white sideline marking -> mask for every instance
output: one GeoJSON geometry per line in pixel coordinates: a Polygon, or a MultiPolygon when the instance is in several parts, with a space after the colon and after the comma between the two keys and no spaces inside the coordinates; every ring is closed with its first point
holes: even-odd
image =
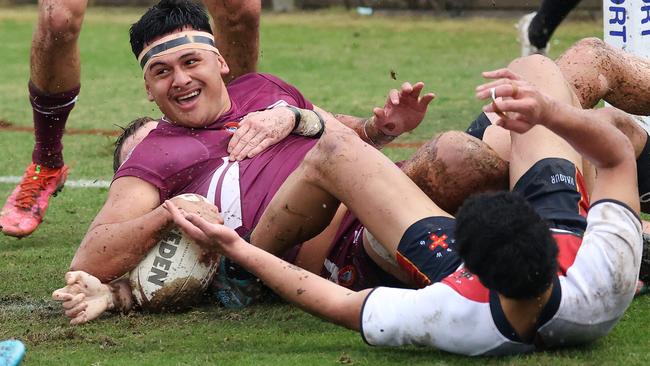
{"type": "MultiPolygon", "coordinates": [[[[81,179],[77,180],[69,180],[65,182],[65,187],[72,188],[108,188],[110,184],[110,181],[104,180],[94,180],[81,179]]],[[[0,183],[15,184],[19,183],[23,177],[17,176],[0,176],[0,183]]]]}

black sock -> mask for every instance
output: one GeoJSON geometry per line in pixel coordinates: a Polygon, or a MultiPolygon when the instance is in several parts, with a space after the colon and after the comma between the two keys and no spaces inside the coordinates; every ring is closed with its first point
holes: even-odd
{"type": "Polygon", "coordinates": [[[650,213],[650,136],[648,136],[644,147],[641,153],[637,159],[637,174],[638,184],[641,206],[641,211],[645,213],[650,213]]]}
{"type": "MultiPolygon", "coordinates": [[[[234,278],[240,280],[256,279],[256,277],[245,269],[240,265],[230,259],[226,257],[223,263],[225,266],[226,275],[230,278],[234,278]]],[[[245,240],[245,241],[250,243],[251,238],[252,230],[241,238],[245,240]]]]}
{"type": "Polygon", "coordinates": [[[223,263],[225,266],[226,275],[230,278],[241,280],[256,279],[256,277],[241,266],[228,258],[226,258],[223,263]]]}
{"type": "Polygon", "coordinates": [[[555,30],[568,14],[579,4],[581,0],[543,0],[537,13],[530,25],[528,31],[530,44],[538,48],[545,48],[555,30]]]}

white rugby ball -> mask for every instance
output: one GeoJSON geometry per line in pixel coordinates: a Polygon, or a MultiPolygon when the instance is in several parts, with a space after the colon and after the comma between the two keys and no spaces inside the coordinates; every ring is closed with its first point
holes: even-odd
{"type": "MultiPolygon", "coordinates": [[[[197,303],[201,298],[203,293],[211,281],[218,267],[218,261],[214,259],[208,259],[202,258],[202,249],[190,239],[183,234],[177,227],[173,227],[152,249],[139,265],[130,272],[130,282],[135,301],[144,309],[150,311],[179,310],[197,303]]],[[[179,197],[189,201],[196,202],[203,200],[208,201],[204,197],[192,194],[186,194],[179,197]]]]}

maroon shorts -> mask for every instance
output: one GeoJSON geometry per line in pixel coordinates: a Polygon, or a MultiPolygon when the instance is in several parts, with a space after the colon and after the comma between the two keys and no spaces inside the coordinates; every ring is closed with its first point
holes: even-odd
{"type": "Polygon", "coordinates": [[[362,239],[365,228],[357,218],[349,210],[345,215],[339,227],[320,275],[342,286],[356,291],[379,286],[405,287],[403,283],[384,271],[369,257],[364,248],[362,239]]]}

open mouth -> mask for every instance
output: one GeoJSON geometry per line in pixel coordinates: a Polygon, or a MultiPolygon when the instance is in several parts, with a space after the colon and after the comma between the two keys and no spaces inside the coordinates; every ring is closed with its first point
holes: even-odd
{"type": "Polygon", "coordinates": [[[182,95],[175,98],[177,102],[181,105],[188,105],[195,101],[201,93],[200,89],[191,92],[187,94],[182,95]]]}

